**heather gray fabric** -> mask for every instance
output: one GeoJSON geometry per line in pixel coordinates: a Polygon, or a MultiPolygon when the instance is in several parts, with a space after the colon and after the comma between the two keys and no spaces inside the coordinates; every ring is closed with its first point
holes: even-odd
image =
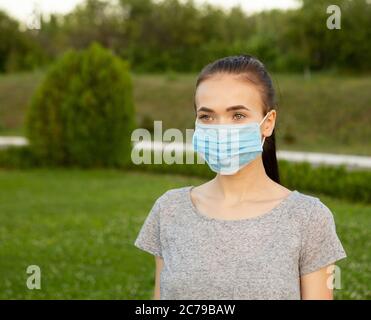
{"type": "Polygon", "coordinates": [[[266,213],[256,217],[234,220],[212,218],[198,211],[190,197],[190,190],[193,185],[169,190],[161,195],[155,202],[144,223],[135,241],[135,246],[154,255],[161,256],[164,260],[164,266],[160,278],[160,299],[300,299],[300,276],[310,273],[347,256],[336,232],[333,214],[318,198],[294,190],[274,208],[266,213]]]}

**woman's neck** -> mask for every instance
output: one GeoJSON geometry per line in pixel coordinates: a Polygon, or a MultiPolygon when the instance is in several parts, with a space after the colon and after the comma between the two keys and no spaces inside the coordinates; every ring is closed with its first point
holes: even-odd
{"type": "Polygon", "coordinates": [[[256,201],[263,198],[264,196],[263,190],[268,190],[274,183],[266,174],[261,155],[253,161],[233,175],[223,175],[217,174],[215,178],[212,181],[213,194],[214,196],[224,200],[228,203],[238,203],[244,201],[249,201],[251,200],[256,201]]]}

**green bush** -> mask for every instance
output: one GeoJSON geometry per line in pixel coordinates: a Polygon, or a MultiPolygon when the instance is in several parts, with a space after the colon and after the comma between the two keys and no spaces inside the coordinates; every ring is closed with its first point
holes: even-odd
{"type": "Polygon", "coordinates": [[[88,49],[81,51],[70,50],[49,70],[44,80],[33,97],[26,116],[26,133],[29,140],[34,154],[44,163],[63,165],[77,165],[85,167],[96,166],[112,166],[121,165],[130,161],[131,143],[131,133],[135,126],[132,81],[130,75],[128,62],[122,60],[116,57],[109,51],[94,43],[88,49]]]}
{"type": "Polygon", "coordinates": [[[17,169],[32,168],[37,167],[42,165],[42,163],[39,163],[35,156],[28,145],[24,146],[14,146],[4,149],[0,149],[0,168],[9,169],[17,169]]]}
{"type": "MultiPolygon", "coordinates": [[[[301,163],[293,163],[283,160],[279,160],[279,167],[281,180],[281,184],[290,189],[297,189],[298,191],[326,195],[340,199],[344,199],[357,202],[371,203],[371,171],[365,170],[350,171],[343,167],[322,166],[314,167],[307,162],[301,163]]],[[[154,164],[136,164],[129,162],[122,166],[121,169],[133,171],[144,171],[171,174],[176,174],[212,179],[216,174],[209,169],[207,164],[154,164]]],[[[21,168],[31,168],[43,166],[54,167],[39,161],[35,156],[29,146],[23,146],[0,150],[0,168],[12,169],[21,168]]],[[[183,155],[183,162],[185,163],[185,155],[183,155]]]]}
{"type": "Polygon", "coordinates": [[[280,159],[279,163],[280,175],[282,183],[289,188],[294,188],[311,192],[325,194],[337,198],[347,199],[353,201],[360,202],[371,203],[371,185],[369,182],[371,179],[371,171],[363,170],[355,170],[353,171],[347,170],[345,166],[337,166],[339,167],[322,165],[317,167],[312,167],[312,165],[307,162],[301,163],[291,163],[280,159]]]}
{"type": "MultiPolygon", "coordinates": [[[[337,167],[322,165],[314,168],[309,162],[297,163],[292,163],[285,160],[279,160],[279,169],[281,184],[288,188],[311,193],[328,195],[336,198],[349,200],[358,202],[371,203],[371,185],[369,182],[371,179],[371,171],[363,170],[352,171],[348,170],[343,166],[337,167]]],[[[189,164],[185,165],[179,164],[137,164],[129,163],[126,167],[131,170],[135,170],[164,173],[170,173],[201,177],[209,180],[214,177],[215,173],[210,170],[207,164],[189,164]]],[[[183,154],[183,163],[185,163],[185,157],[183,154]]]]}

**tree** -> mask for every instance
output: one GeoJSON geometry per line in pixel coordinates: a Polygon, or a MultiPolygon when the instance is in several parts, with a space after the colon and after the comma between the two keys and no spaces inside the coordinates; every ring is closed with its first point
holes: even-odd
{"type": "Polygon", "coordinates": [[[27,113],[26,122],[26,130],[32,150],[39,159],[46,164],[92,166],[114,166],[126,164],[130,161],[131,147],[131,133],[134,128],[134,110],[132,94],[132,84],[130,76],[128,63],[116,57],[109,51],[94,43],[88,49],[81,51],[71,50],[55,63],[48,72],[43,82],[36,92],[27,113]]]}

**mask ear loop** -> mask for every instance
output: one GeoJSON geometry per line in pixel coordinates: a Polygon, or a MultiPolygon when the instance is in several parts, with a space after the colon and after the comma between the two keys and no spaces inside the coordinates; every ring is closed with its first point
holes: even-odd
{"type": "MultiPolygon", "coordinates": [[[[264,116],[264,117],[261,121],[259,125],[260,128],[261,125],[265,120],[268,115],[269,115],[270,111],[264,116]]],[[[261,145],[262,149],[263,147],[265,140],[266,137],[264,135],[263,140],[261,145]]]]}

